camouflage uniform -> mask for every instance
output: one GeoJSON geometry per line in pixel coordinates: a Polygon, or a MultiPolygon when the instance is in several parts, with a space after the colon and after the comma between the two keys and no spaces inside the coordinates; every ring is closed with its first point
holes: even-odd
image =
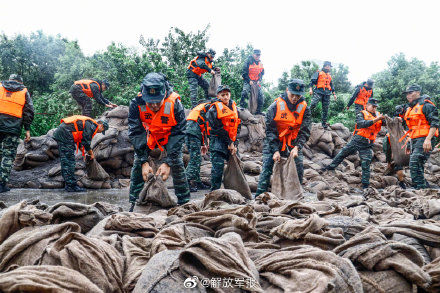
{"type": "MultiPolygon", "coordinates": [[[[186,75],[187,75],[190,91],[190,97],[192,105],[192,107],[195,107],[198,103],[198,89],[199,85],[204,91],[206,99],[207,97],[208,99],[208,93],[209,83],[203,77],[196,74],[190,69],[188,69],[186,75]]],[[[197,66],[207,71],[208,72],[212,72],[210,71],[214,69],[209,68],[207,64],[205,63],[205,59],[206,55],[204,54],[199,54],[200,59],[197,59],[197,66]]]]}
{"type": "MultiPolygon", "coordinates": [[[[243,89],[241,94],[241,98],[240,105],[243,108],[248,108],[246,100],[247,101],[249,96],[251,92],[251,89],[249,73],[249,65],[257,63],[253,56],[249,56],[247,60],[243,66],[242,73],[243,81],[244,79],[243,85],[243,89]]],[[[259,88],[257,100],[257,106],[256,113],[261,113],[261,109],[264,103],[264,96],[262,91],[261,86],[259,88]]],[[[263,70],[259,76],[258,82],[261,82],[262,78],[264,74],[264,68],[263,70]]]]}
{"type": "MultiPolygon", "coordinates": [[[[280,151],[280,155],[287,158],[290,154],[291,148],[287,146],[285,151],[281,151],[282,145],[281,141],[279,139],[279,135],[274,118],[275,118],[277,109],[276,102],[273,102],[267,110],[266,119],[266,136],[263,149],[263,167],[258,182],[258,187],[256,192],[256,196],[267,191],[270,184],[270,179],[273,172],[274,161],[273,160],[273,156],[276,151],[280,151]]],[[[298,157],[294,159],[299,180],[302,184],[304,171],[303,164],[303,156],[302,149],[310,136],[311,120],[311,112],[308,107],[304,113],[303,120],[300,130],[297,137],[292,143],[294,146],[298,146],[298,157]]],[[[283,93],[281,96],[286,103],[290,111],[295,111],[297,104],[302,102],[305,98],[301,97],[295,105],[291,104],[287,97],[287,93],[283,93]]]]}
{"type": "Polygon", "coordinates": [[[14,162],[17,150],[18,145],[20,141],[19,136],[17,135],[4,133],[0,133],[0,159],[1,163],[0,164],[0,184],[6,185],[9,180],[9,176],[14,162]]]}
{"type": "MultiPolygon", "coordinates": [[[[347,104],[347,107],[352,107],[350,106],[354,103],[358,96],[362,87],[365,87],[365,90],[369,90],[372,89],[372,84],[371,82],[370,86],[366,83],[368,82],[363,82],[357,86],[354,93],[351,98],[347,104]]],[[[358,115],[364,108],[363,106],[355,103],[355,114],[358,115]]],[[[374,92],[372,92],[371,96],[368,98],[373,98],[374,94],[374,92]]],[[[370,82],[370,81],[371,80],[367,81],[370,82]]]]}
{"type": "MultiPolygon", "coordinates": [[[[319,102],[323,103],[322,104],[322,125],[326,125],[328,118],[328,113],[330,102],[330,95],[335,93],[334,87],[333,85],[333,81],[330,82],[331,89],[315,88],[313,93],[313,97],[311,101],[310,108],[312,114],[314,110],[319,102]]],[[[311,80],[310,87],[312,87],[317,84],[319,73],[320,72],[316,72],[312,75],[311,80]]]]}
{"type": "MultiPolygon", "coordinates": [[[[93,112],[92,99],[85,94],[82,89],[80,85],[73,84],[70,89],[70,93],[72,97],[78,104],[82,108],[82,113],[81,115],[89,117],[94,118],[93,112]]],[[[105,98],[102,94],[102,90],[94,83],[90,85],[93,95],[93,99],[95,99],[99,104],[103,105],[110,104],[109,100],[105,98]]],[[[102,84],[100,80],[91,79],[99,83],[102,89],[102,84]]]]}

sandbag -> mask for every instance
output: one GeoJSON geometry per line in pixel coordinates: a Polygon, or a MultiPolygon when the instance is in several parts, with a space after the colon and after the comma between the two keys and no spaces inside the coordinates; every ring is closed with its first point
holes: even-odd
{"type": "Polygon", "coordinates": [[[299,181],[296,167],[294,159],[291,154],[288,159],[281,158],[280,162],[276,162],[273,169],[272,183],[271,187],[271,191],[281,199],[294,200],[298,200],[302,198],[302,191],[301,186],[299,181]]]}
{"type": "Polygon", "coordinates": [[[232,189],[237,191],[243,196],[248,199],[252,199],[251,191],[247,182],[239,159],[236,154],[235,155],[231,155],[228,161],[227,166],[224,172],[224,179],[223,181],[225,189],[232,189]]]}
{"type": "Polygon", "coordinates": [[[258,103],[259,88],[259,84],[255,82],[249,87],[251,88],[249,102],[249,111],[253,114],[255,114],[257,109],[258,103]]]}
{"type": "Polygon", "coordinates": [[[150,173],[148,176],[148,180],[146,181],[142,190],[139,195],[138,205],[145,205],[153,203],[162,207],[167,208],[177,206],[177,197],[173,194],[169,194],[167,189],[161,177],[162,176],[157,176],[150,173]]]}
{"type": "Polygon", "coordinates": [[[125,267],[123,278],[124,287],[127,292],[132,292],[138,280],[142,273],[144,268],[147,264],[150,258],[150,248],[152,239],[141,237],[131,237],[125,234],[122,238],[122,249],[124,257],[125,267]]]}
{"type": "Polygon", "coordinates": [[[404,135],[405,132],[402,124],[397,117],[393,119],[386,116],[386,121],[388,132],[390,135],[390,141],[393,160],[397,165],[402,166],[409,166],[409,156],[406,152],[406,147],[402,148],[405,143],[406,138],[402,140],[404,141],[399,142],[400,138],[404,135]]]}
{"type": "Polygon", "coordinates": [[[52,222],[54,224],[69,222],[74,222],[81,226],[81,233],[86,233],[92,229],[96,224],[104,218],[104,215],[95,207],[91,205],[87,205],[79,203],[69,202],[63,202],[55,204],[47,210],[53,215],[52,222]]]}
{"type": "Polygon", "coordinates": [[[397,273],[393,270],[387,270],[378,272],[372,271],[360,271],[358,272],[362,282],[364,293],[376,293],[399,292],[413,292],[412,288],[412,284],[405,280],[401,275],[397,273]]]}
{"type": "Polygon", "coordinates": [[[89,179],[94,180],[103,181],[109,179],[109,175],[104,169],[96,160],[97,159],[94,159],[86,162],[86,169],[87,175],[89,179]]]}
{"type": "Polygon", "coordinates": [[[217,89],[220,84],[221,86],[221,73],[219,69],[215,68],[215,70],[214,68],[215,74],[213,75],[209,84],[208,93],[208,97],[216,97],[217,95],[217,89]]]}

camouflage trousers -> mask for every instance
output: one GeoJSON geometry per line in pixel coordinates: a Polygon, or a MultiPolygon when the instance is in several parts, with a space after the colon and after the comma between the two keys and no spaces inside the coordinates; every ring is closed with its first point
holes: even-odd
{"type": "Polygon", "coordinates": [[[359,151],[359,156],[361,161],[362,173],[362,177],[361,182],[364,187],[369,186],[370,176],[370,167],[373,155],[372,146],[374,145],[366,139],[360,136],[355,135],[347,144],[336,156],[328,167],[334,169],[347,157],[359,151]]]}
{"type": "Polygon", "coordinates": [[[356,117],[358,113],[359,114],[363,109],[364,111],[364,107],[363,105],[355,104],[354,103],[355,109],[355,113],[356,117]]]}
{"type": "Polygon", "coordinates": [[[412,181],[412,184],[415,189],[422,189],[427,187],[426,181],[424,177],[424,166],[430,156],[431,152],[425,153],[423,149],[423,144],[426,137],[417,138],[412,140],[411,145],[411,151],[409,163],[410,173],[412,181]]]}
{"type": "Polygon", "coordinates": [[[192,109],[194,107],[198,104],[199,99],[198,98],[198,88],[199,86],[203,89],[205,93],[205,97],[208,98],[208,93],[209,83],[202,77],[195,74],[189,74],[188,76],[188,80],[190,92],[190,97],[192,105],[192,109]]]}
{"type": "Polygon", "coordinates": [[[77,181],[75,177],[75,169],[76,165],[75,158],[75,154],[76,146],[73,144],[69,144],[58,142],[58,147],[60,159],[62,176],[65,182],[65,186],[73,186],[77,185],[77,181]]]}
{"type": "Polygon", "coordinates": [[[210,153],[210,157],[212,165],[211,172],[211,191],[218,189],[220,189],[222,181],[224,167],[225,163],[229,158],[229,153],[230,152],[226,153],[215,151],[211,151],[210,153]]]}
{"type": "MultiPolygon", "coordinates": [[[[241,98],[240,105],[242,108],[248,108],[248,103],[245,101],[247,101],[249,96],[251,93],[251,86],[249,83],[245,82],[243,84],[243,89],[241,94],[241,98]]],[[[257,107],[256,111],[257,113],[261,112],[261,109],[264,103],[264,96],[261,87],[259,87],[257,103],[257,107]]]]}
{"type": "Polygon", "coordinates": [[[17,151],[17,149],[19,142],[19,136],[17,135],[5,133],[0,133],[0,162],[1,160],[0,167],[0,183],[4,184],[8,183],[10,174],[17,151]]]}
{"type": "MultiPolygon", "coordinates": [[[[262,172],[259,177],[257,191],[255,197],[262,193],[266,192],[270,184],[271,176],[273,172],[274,163],[273,158],[273,152],[265,151],[263,153],[263,165],[262,172]]],[[[303,165],[303,154],[301,149],[298,153],[298,157],[294,159],[296,167],[299,180],[302,185],[303,179],[304,168],[303,165]]],[[[289,154],[285,155],[288,156],[289,154]]]]}
{"type": "MultiPolygon", "coordinates": [[[[170,168],[171,170],[171,175],[173,179],[173,182],[175,193],[178,199],[178,203],[181,204],[189,201],[190,195],[189,185],[188,184],[181,152],[178,157],[170,168]]],[[[142,163],[138,156],[135,154],[133,166],[131,171],[131,175],[129,197],[129,201],[133,204],[138,198],[140,193],[144,186],[144,182],[142,174],[142,163]]]]}
{"type": "Polygon", "coordinates": [[[94,118],[93,114],[92,99],[87,96],[82,90],[79,90],[74,88],[71,92],[72,97],[78,104],[81,108],[83,117],[84,116],[94,118]]]}
{"type": "Polygon", "coordinates": [[[330,104],[330,95],[327,95],[318,93],[314,93],[311,101],[310,108],[311,112],[313,113],[314,110],[319,102],[323,103],[322,104],[322,124],[323,124],[327,123],[329,106],[330,104]]]}
{"type": "Polygon", "coordinates": [[[194,181],[198,183],[201,183],[200,174],[200,168],[202,159],[201,154],[200,148],[202,143],[200,139],[197,137],[193,135],[189,134],[187,134],[186,139],[186,143],[190,155],[190,159],[186,169],[186,172],[188,181],[194,181]]]}

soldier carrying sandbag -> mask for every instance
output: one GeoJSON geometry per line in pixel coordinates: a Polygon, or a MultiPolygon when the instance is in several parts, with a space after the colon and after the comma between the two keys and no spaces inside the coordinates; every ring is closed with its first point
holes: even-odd
{"type": "Polygon", "coordinates": [[[214,75],[215,73],[213,66],[213,60],[216,54],[216,53],[213,49],[209,49],[206,53],[204,52],[199,52],[195,58],[191,60],[186,73],[189,85],[190,91],[190,97],[193,108],[198,104],[198,86],[202,87],[205,93],[205,97],[208,98],[208,93],[209,83],[201,75],[208,72],[214,75]]]}
{"type": "Polygon", "coordinates": [[[264,73],[264,68],[262,62],[260,61],[261,51],[262,50],[256,49],[253,51],[253,55],[249,56],[244,65],[242,70],[243,84],[243,88],[241,96],[240,106],[243,108],[248,108],[246,102],[251,92],[251,86],[258,85],[258,92],[256,114],[261,114],[261,110],[264,103],[264,98],[260,83],[263,77],[264,73]]]}
{"type": "Polygon", "coordinates": [[[150,152],[156,148],[166,152],[166,156],[163,163],[158,168],[156,175],[162,176],[164,182],[172,172],[175,193],[178,199],[178,205],[186,203],[190,200],[190,193],[184,166],[182,155],[182,148],[185,137],[185,131],[186,122],[184,108],[182,104],[178,93],[173,92],[164,75],[157,73],[150,73],[146,75],[141,84],[141,92],[130,102],[128,122],[129,128],[129,137],[135,152],[135,156],[131,174],[129,200],[132,205],[131,210],[133,209],[149,173],[153,173],[153,169],[148,162],[150,152]]]}
{"type": "Polygon", "coordinates": [[[267,191],[273,170],[274,162],[279,162],[282,156],[287,158],[292,151],[300,183],[302,183],[303,175],[303,158],[302,149],[310,136],[311,122],[311,113],[303,96],[304,95],[305,85],[303,81],[299,79],[293,79],[289,81],[286,91],[269,106],[266,116],[266,136],[263,149],[263,169],[259,179],[258,187],[256,192],[256,196],[267,191]]]}
{"type": "Polygon", "coordinates": [[[17,148],[19,144],[22,127],[24,127],[26,134],[25,142],[30,141],[30,126],[34,117],[34,113],[33,102],[27,89],[23,84],[22,77],[16,74],[11,74],[8,80],[0,82],[0,163],[0,193],[10,191],[7,185],[14,160],[17,152],[17,148]]]}
{"type": "Polygon", "coordinates": [[[62,176],[65,182],[65,190],[68,192],[83,192],[86,190],[78,185],[75,176],[75,150],[77,151],[81,150],[83,156],[85,156],[86,151],[90,159],[94,160],[94,154],[91,145],[92,138],[98,133],[104,133],[109,127],[108,121],[104,120],[95,121],[95,120],[86,116],[76,115],[62,119],[60,126],[55,130],[53,138],[57,141],[60,159],[62,176]]]}

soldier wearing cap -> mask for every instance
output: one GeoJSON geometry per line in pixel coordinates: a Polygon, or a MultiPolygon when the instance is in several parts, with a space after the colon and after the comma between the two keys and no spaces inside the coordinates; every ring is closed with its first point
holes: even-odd
{"type": "Polygon", "coordinates": [[[129,137],[134,149],[135,155],[131,175],[129,199],[132,205],[131,210],[132,212],[139,194],[148,178],[148,174],[154,172],[148,162],[149,155],[152,150],[156,148],[167,152],[163,162],[159,167],[155,175],[161,176],[164,181],[172,174],[175,193],[178,199],[178,204],[184,204],[190,200],[190,193],[185,171],[182,155],[182,148],[185,137],[185,131],[186,122],[184,108],[180,100],[179,94],[172,91],[164,75],[157,73],[150,73],[146,75],[141,84],[141,91],[136,98],[131,101],[129,108],[129,116],[128,120],[129,128],[129,137]]]}
{"type": "Polygon", "coordinates": [[[336,156],[331,163],[331,164],[323,168],[322,171],[329,170],[333,170],[347,157],[359,151],[359,156],[361,161],[362,173],[362,188],[366,189],[369,187],[370,175],[370,167],[373,155],[372,149],[375,140],[382,127],[384,116],[376,110],[378,106],[377,100],[371,97],[366,104],[366,109],[361,111],[356,117],[356,124],[354,134],[351,139],[347,144],[336,156]]]}
{"type": "Polygon", "coordinates": [[[332,66],[330,61],[325,61],[321,70],[316,72],[312,75],[310,85],[309,94],[313,96],[310,107],[312,113],[319,102],[323,103],[322,104],[322,125],[326,130],[329,126],[327,122],[328,116],[328,112],[330,101],[330,95],[333,94],[335,100],[337,99],[330,72],[332,66]]]}
{"type": "Polygon", "coordinates": [[[251,85],[256,84],[258,85],[258,94],[256,114],[261,114],[261,110],[264,103],[264,98],[260,83],[263,77],[264,73],[264,69],[263,65],[260,60],[261,50],[257,49],[253,50],[253,55],[249,56],[247,60],[243,66],[242,73],[243,80],[244,80],[242,93],[241,96],[240,106],[243,108],[247,108],[246,100],[247,100],[251,91],[251,85]]]}
{"type": "Polygon", "coordinates": [[[55,131],[53,137],[57,141],[61,166],[61,171],[65,184],[65,190],[69,192],[82,192],[86,190],[78,186],[75,176],[75,151],[81,150],[84,157],[86,151],[90,159],[94,159],[94,154],[91,148],[91,142],[93,137],[98,133],[104,133],[109,127],[107,120],[100,120],[96,121],[87,116],[75,115],[76,116],[67,117],[61,120],[61,124],[55,131]]]}
{"type": "Polygon", "coordinates": [[[205,93],[205,97],[208,98],[208,93],[209,83],[201,75],[208,72],[214,75],[215,73],[213,66],[213,60],[216,54],[216,53],[213,49],[209,49],[206,53],[204,52],[199,52],[195,58],[190,61],[186,75],[187,75],[190,91],[190,97],[193,109],[198,103],[198,86],[202,87],[205,93]]]}
{"type": "Polygon", "coordinates": [[[303,179],[303,158],[302,149],[310,136],[311,120],[311,113],[303,96],[304,95],[305,85],[303,81],[299,79],[291,79],[285,92],[269,106],[266,116],[266,136],[263,151],[263,169],[259,179],[258,187],[256,192],[256,196],[267,191],[273,170],[274,162],[279,161],[281,156],[288,157],[290,153],[294,158],[300,183],[303,179]]]}
{"type": "Polygon", "coordinates": [[[101,94],[108,89],[110,85],[107,80],[89,79],[82,79],[74,82],[69,91],[72,97],[78,104],[82,110],[82,115],[94,118],[92,111],[92,99],[95,99],[96,102],[109,108],[117,107],[117,105],[112,103],[101,94]]]}
{"type": "Polygon", "coordinates": [[[209,142],[210,156],[212,165],[211,176],[211,190],[215,190],[221,187],[224,166],[225,160],[229,159],[230,154],[236,154],[238,142],[237,135],[240,131],[240,125],[239,112],[234,101],[231,98],[231,91],[229,87],[225,85],[220,85],[217,90],[217,98],[213,100],[212,106],[207,113],[206,117],[210,128],[209,133],[209,142]]]}
{"type": "Polygon", "coordinates": [[[0,193],[10,191],[7,185],[12,167],[20,140],[22,127],[24,127],[26,134],[25,142],[30,141],[30,126],[34,117],[34,113],[33,102],[27,89],[23,84],[22,77],[16,74],[11,74],[9,80],[5,80],[0,83],[0,193]]]}
{"type": "Polygon", "coordinates": [[[355,106],[355,110],[356,116],[360,111],[365,110],[366,104],[369,99],[373,97],[373,91],[374,81],[371,79],[369,79],[365,82],[363,82],[357,86],[354,93],[348,103],[346,107],[347,111],[354,102],[355,106]]]}
{"type": "Polygon", "coordinates": [[[439,125],[438,110],[433,102],[421,96],[421,87],[415,84],[407,87],[404,93],[406,96],[408,102],[408,106],[403,119],[409,129],[405,135],[411,143],[410,156],[410,160],[409,165],[413,188],[421,189],[427,187],[427,183],[424,177],[424,165],[430,156],[432,149],[432,140],[434,136],[438,136],[438,129],[439,125]]]}

